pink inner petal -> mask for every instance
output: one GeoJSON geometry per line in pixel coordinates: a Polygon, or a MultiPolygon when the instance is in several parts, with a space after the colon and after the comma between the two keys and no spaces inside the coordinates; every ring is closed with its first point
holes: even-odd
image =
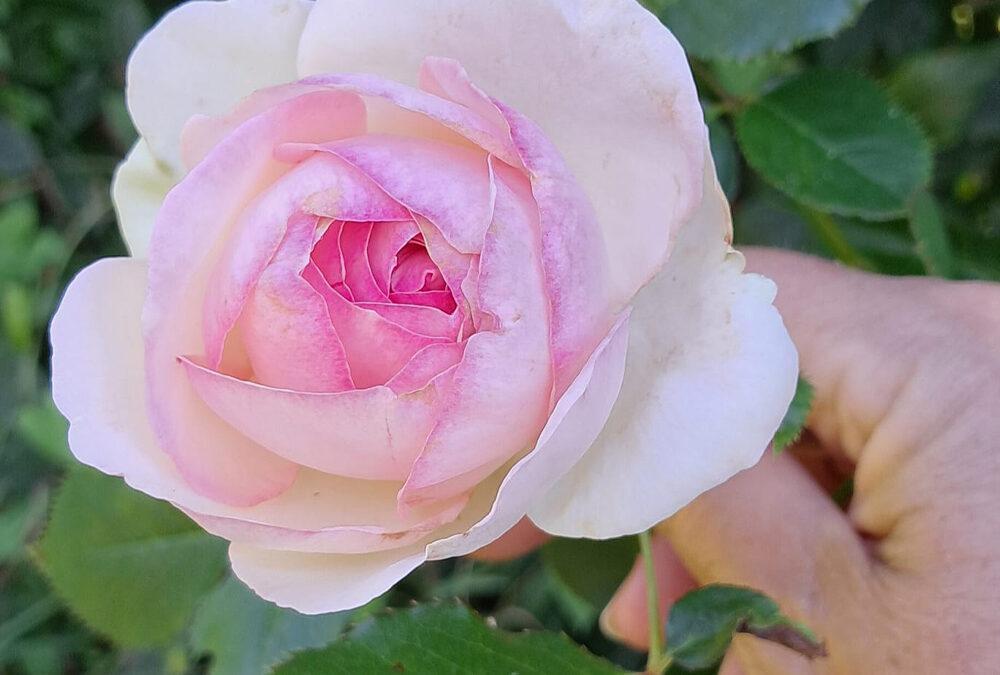
{"type": "Polygon", "coordinates": [[[366,388],[384,384],[404,366],[417,351],[430,344],[448,340],[414,333],[372,311],[348,301],[330,287],[314,265],[310,265],[303,271],[303,277],[325,298],[333,325],[345,348],[352,377],[357,387],[366,388]]]}
{"type": "Polygon", "coordinates": [[[390,300],[394,303],[405,305],[415,305],[435,308],[445,314],[451,315],[457,309],[457,305],[453,295],[450,290],[428,290],[407,293],[401,292],[396,292],[390,293],[390,300]]]}
{"type": "MultiPolygon", "coordinates": [[[[225,334],[239,315],[242,302],[220,292],[218,313],[230,312],[231,321],[220,320],[218,333],[205,326],[201,308],[210,290],[209,278],[225,242],[233,242],[236,220],[246,204],[290,170],[272,159],[271,149],[284,142],[323,141],[364,132],[364,108],[359,100],[315,91],[284,102],[246,121],[225,137],[166,197],[158,212],[150,247],[149,288],[142,314],[147,403],[158,446],[170,456],[188,483],[198,492],[226,504],[250,505],[275,497],[292,483],[298,467],[247,439],[217,417],[195,394],[176,359],[179,354],[205,354],[214,348],[214,362],[219,362],[225,334]]],[[[236,284],[235,295],[248,295],[248,285],[236,284]]],[[[280,234],[271,241],[271,252],[281,240],[280,234]]],[[[286,215],[279,223],[283,231],[286,215]]]]}
{"type": "MultiPolygon", "coordinates": [[[[226,335],[235,323],[252,288],[282,241],[288,220],[310,196],[318,192],[335,190],[340,196],[337,210],[349,219],[364,221],[400,214],[401,207],[368,178],[342,161],[325,152],[310,157],[263,191],[246,206],[235,224],[233,234],[225,244],[221,256],[215,265],[203,302],[202,324],[206,358],[214,368],[218,365],[226,335]]],[[[204,208],[211,210],[213,206],[209,202],[204,208]]]]}
{"type": "Polygon", "coordinates": [[[458,250],[467,253],[477,253],[482,249],[485,233],[492,219],[494,191],[486,153],[418,138],[369,134],[322,146],[328,151],[342,158],[365,173],[395,199],[415,213],[419,213],[435,224],[447,241],[458,250]]]}
{"type": "Polygon", "coordinates": [[[350,291],[355,302],[373,302],[388,301],[388,297],[377,284],[368,255],[368,245],[373,226],[373,223],[345,223],[340,234],[340,248],[345,274],[344,283],[350,291]]]}
{"type": "Polygon", "coordinates": [[[368,255],[375,280],[383,294],[388,294],[391,274],[396,263],[397,256],[402,248],[412,239],[419,234],[419,230],[414,222],[410,220],[401,222],[385,222],[375,223],[369,238],[368,249],[368,255]]]}
{"type": "Polygon", "coordinates": [[[434,306],[396,303],[357,303],[358,307],[375,312],[389,321],[396,324],[409,331],[421,335],[432,337],[446,338],[452,340],[458,339],[458,334],[464,318],[456,313],[447,313],[434,306]]]}
{"type": "Polygon", "coordinates": [[[465,345],[461,343],[443,343],[429,345],[416,353],[410,361],[388,382],[387,386],[397,393],[402,394],[419,390],[425,387],[432,379],[460,362],[465,350],[465,345]]]}
{"type": "MultiPolygon", "coordinates": [[[[520,161],[508,135],[485,119],[468,108],[424,91],[371,75],[357,74],[330,74],[309,77],[301,81],[301,85],[319,84],[345,92],[352,92],[367,97],[376,97],[390,102],[403,109],[422,114],[459,134],[490,153],[516,166],[520,161]]],[[[369,99],[369,118],[374,117],[369,99]]]]}
{"type": "Polygon", "coordinates": [[[385,386],[334,393],[312,393],[273,388],[227,376],[185,358],[182,363],[188,379],[203,401],[223,420],[275,454],[298,464],[336,475],[375,480],[400,480],[406,475],[434,423],[440,387],[447,386],[448,375],[442,375],[414,394],[398,395],[385,386]]]}
{"type": "Polygon", "coordinates": [[[438,267],[431,259],[423,242],[406,244],[397,257],[397,263],[391,274],[390,287],[391,292],[411,293],[426,290],[446,290],[446,284],[442,274],[438,267]]]}
{"type": "Polygon", "coordinates": [[[349,290],[344,286],[345,271],[343,258],[340,245],[340,235],[345,223],[341,221],[333,221],[329,225],[325,233],[314,246],[310,258],[331,287],[335,289],[349,299],[353,299],[349,290]]]}
{"type": "Polygon", "coordinates": [[[354,388],[344,348],[332,324],[324,298],[299,275],[307,262],[318,218],[301,214],[290,221],[286,235],[271,264],[267,267],[256,285],[240,319],[241,335],[256,381],[268,386],[314,392],[336,392],[354,388]]]}
{"type": "Polygon", "coordinates": [[[453,497],[468,490],[514,456],[532,446],[549,414],[553,379],[549,334],[549,308],[546,300],[536,214],[503,184],[498,182],[495,223],[490,229],[480,261],[478,285],[480,306],[500,321],[495,332],[479,332],[468,339],[462,361],[455,369],[453,388],[443,404],[443,412],[399,495],[400,507],[453,497]]]}

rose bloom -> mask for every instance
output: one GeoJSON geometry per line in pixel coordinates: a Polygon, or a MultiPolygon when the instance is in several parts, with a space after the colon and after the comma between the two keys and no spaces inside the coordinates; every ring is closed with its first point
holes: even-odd
{"type": "Polygon", "coordinates": [[[112,193],[131,257],[100,260],[74,278],[52,323],[53,396],[70,423],[70,445],[77,459],[175,505],[208,531],[229,540],[233,572],[263,597],[309,614],[365,604],[425,561],[467,554],[493,541],[525,517],[557,536],[608,538],[642,531],[760,458],[794,393],[798,360],[775,308],[771,281],[742,273],[743,258],[729,246],[732,222],[711,161],[701,109],[684,53],[657,19],[632,0],[232,0],[189,2],[167,15],[135,48],[127,71],[127,104],[141,137],[118,171],[112,193]]]}

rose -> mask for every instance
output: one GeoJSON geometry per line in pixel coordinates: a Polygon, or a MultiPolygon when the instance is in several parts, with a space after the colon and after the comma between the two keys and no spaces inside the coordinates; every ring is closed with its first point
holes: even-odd
{"type": "Polygon", "coordinates": [[[113,197],[132,257],[98,261],[73,280],[53,322],[53,397],[71,423],[70,446],[79,459],[177,506],[210,532],[229,539],[234,572],[264,597],[308,613],[362,605],[424,561],[469,553],[495,539],[525,516],[554,534],[603,538],[642,531],[759,458],[792,396],[798,366],[765,278],[742,274],[742,258],[729,247],[729,211],[715,178],[696,92],[681,49],[654,17],[629,0],[498,2],[439,0],[435,2],[232,0],[188,3],[168,15],[136,48],[128,68],[128,105],[142,137],[117,173],[113,197]]]}

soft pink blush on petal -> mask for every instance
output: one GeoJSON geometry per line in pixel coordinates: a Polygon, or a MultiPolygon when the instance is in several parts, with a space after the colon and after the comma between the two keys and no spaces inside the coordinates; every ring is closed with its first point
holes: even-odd
{"type": "Polygon", "coordinates": [[[188,516],[209,532],[235,543],[277,550],[338,554],[362,554],[401,548],[425,539],[429,533],[455,520],[468,503],[468,495],[461,495],[430,516],[403,518],[395,526],[373,525],[345,525],[329,527],[317,530],[304,530],[252,522],[239,519],[206,515],[185,510],[188,516]]]}
{"type": "Polygon", "coordinates": [[[419,83],[420,89],[444,99],[463,106],[473,111],[485,120],[499,137],[510,140],[510,129],[506,121],[489,96],[474,84],[458,60],[447,58],[429,56],[424,59],[419,69],[419,83]]]}
{"type": "Polygon", "coordinates": [[[340,246],[345,276],[344,282],[355,302],[389,302],[388,296],[379,286],[374,275],[368,253],[368,246],[374,223],[345,223],[340,233],[340,246]]]}
{"type": "MultiPolygon", "coordinates": [[[[356,303],[358,307],[375,312],[385,319],[412,333],[428,337],[456,340],[460,331],[464,317],[458,312],[446,313],[437,307],[424,305],[373,303],[356,303]]],[[[394,294],[394,301],[398,298],[398,294],[394,294]]],[[[450,307],[454,307],[453,299],[450,307]]]]}
{"type": "Polygon", "coordinates": [[[608,260],[601,230],[591,205],[557,150],[536,125],[520,114],[489,98],[474,84],[460,64],[452,59],[429,57],[421,65],[421,87],[474,109],[485,117],[495,116],[510,135],[519,157],[530,177],[530,186],[523,186],[522,173],[501,164],[494,165],[514,190],[537,203],[543,248],[543,264],[552,310],[552,337],[556,376],[554,395],[558,397],[610,325],[614,311],[609,293],[608,260]]]}
{"type": "Polygon", "coordinates": [[[333,201],[341,220],[370,220],[408,217],[408,212],[388,196],[373,182],[351,166],[331,155],[322,153],[308,156],[253,200],[244,210],[235,224],[233,236],[225,243],[222,254],[213,271],[203,304],[203,332],[207,362],[217,368],[226,336],[238,318],[253,287],[284,237],[289,217],[304,207],[315,206],[316,195],[337,195],[333,201]]]}
{"type": "Polygon", "coordinates": [[[469,553],[494,540],[522,517],[530,501],[551,482],[561,476],[585,450],[602,425],[615,399],[623,373],[627,332],[619,323],[559,401],[534,450],[512,468],[497,491],[496,483],[488,487],[492,494],[475,494],[471,503],[455,523],[443,527],[439,539],[426,546],[416,544],[410,547],[366,555],[332,555],[293,553],[234,543],[229,550],[235,574],[264,597],[302,612],[319,613],[354,607],[383,592],[426,559],[441,559],[469,553]]]}
{"type": "Polygon", "coordinates": [[[344,347],[333,327],[324,298],[300,275],[308,262],[318,218],[302,214],[292,217],[285,237],[272,262],[264,271],[254,288],[240,320],[240,335],[254,373],[254,380],[268,386],[310,392],[337,392],[354,388],[344,347]]]}
{"type": "Polygon", "coordinates": [[[467,296],[463,290],[463,285],[473,267],[479,259],[479,255],[468,254],[462,253],[448,243],[438,229],[425,218],[417,216],[415,220],[420,230],[428,255],[441,273],[446,285],[451,291],[461,313],[471,317],[473,309],[473,304],[476,300],[474,296],[467,296]]]}
{"type": "Polygon", "coordinates": [[[446,341],[447,338],[432,337],[415,333],[387,319],[376,312],[362,307],[346,299],[330,287],[314,265],[309,265],[303,272],[304,278],[324,297],[334,327],[345,348],[352,377],[356,386],[362,388],[383,385],[392,377],[421,349],[430,344],[446,341]]]}
{"type": "Polygon", "coordinates": [[[513,165],[517,165],[519,161],[517,153],[504,129],[498,127],[469,108],[424,91],[376,76],[360,74],[330,74],[309,77],[301,81],[302,85],[321,85],[338,91],[349,92],[366,97],[369,106],[370,132],[381,133],[410,133],[410,124],[399,125],[390,112],[388,124],[382,123],[379,113],[388,106],[372,106],[370,99],[382,99],[394,105],[388,107],[415,112],[450,130],[491,154],[513,165]]]}
{"type": "Polygon", "coordinates": [[[440,375],[425,388],[412,394],[398,395],[385,386],[334,393],[298,392],[272,388],[227,376],[185,359],[183,363],[187,376],[200,397],[222,419],[274,453],[298,464],[336,475],[373,480],[403,480],[423,446],[436,418],[440,386],[447,385],[448,373],[440,375]]]}
{"type": "Polygon", "coordinates": [[[464,355],[465,347],[463,343],[450,343],[430,344],[418,352],[412,358],[386,385],[398,394],[403,394],[417,391],[426,387],[431,380],[459,363],[464,355]]]}
{"type": "Polygon", "coordinates": [[[412,238],[419,234],[419,229],[413,221],[404,222],[385,222],[379,223],[373,228],[368,245],[368,255],[376,282],[383,293],[388,294],[391,274],[397,255],[412,238]]]}
{"type": "Polygon", "coordinates": [[[231,111],[223,115],[213,115],[195,114],[188,119],[181,130],[180,149],[182,160],[186,168],[191,169],[207,155],[223,138],[249,119],[279,104],[304,94],[322,90],[322,87],[293,83],[264,88],[254,92],[237,103],[231,111]]]}
{"type": "MultiPolygon", "coordinates": [[[[615,312],[622,309],[613,307],[609,291],[608,260],[601,232],[591,205],[558,153],[537,126],[516,112],[498,104],[509,124],[521,158],[529,172],[531,193],[537,206],[542,239],[542,259],[552,316],[552,341],[556,380],[554,395],[558,398],[613,322],[615,312]]],[[[516,192],[522,174],[498,165],[497,171],[516,192]]]]}
{"type": "Polygon", "coordinates": [[[358,133],[364,130],[363,108],[358,100],[331,92],[315,92],[287,101],[245,122],[228,136],[169,193],[159,211],[151,242],[148,292],[143,312],[147,390],[150,420],[160,446],[171,457],[186,480],[199,492],[227,504],[252,505],[281,493],[295,479],[296,465],[271,453],[245,437],[217,417],[197,396],[176,360],[182,354],[204,354],[201,307],[209,284],[209,276],[238,216],[247,203],[290,168],[273,160],[272,149],[281,143],[327,140],[358,133]]]}
{"type": "Polygon", "coordinates": [[[427,291],[422,291],[406,293],[390,293],[390,301],[403,305],[422,306],[436,309],[442,313],[451,316],[456,309],[456,303],[453,295],[450,290],[431,290],[427,291]]]}
{"type": "Polygon", "coordinates": [[[485,232],[491,221],[493,201],[490,173],[485,153],[420,139],[381,135],[367,135],[326,145],[325,148],[361,170],[400,203],[434,223],[448,242],[462,253],[476,253],[481,250],[485,232]]]}
{"type": "Polygon", "coordinates": [[[464,532],[432,543],[427,547],[428,559],[440,559],[468,554],[495,540],[518,522],[547,487],[558,480],[580,460],[597,437],[609,416],[619,393],[625,373],[625,361],[628,344],[628,313],[621,316],[585,364],[583,368],[557,403],[531,451],[510,469],[500,486],[490,512],[476,524],[464,532]]]}
{"type": "Polygon", "coordinates": [[[549,342],[549,311],[544,292],[536,216],[504,185],[498,182],[494,225],[490,227],[480,261],[479,306],[500,320],[496,332],[481,332],[469,338],[462,362],[456,367],[451,395],[444,401],[443,412],[398,497],[402,508],[425,501],[450,498],[469,489],[514,456],[531,448],[548,415],[553,378],[549,342]]]}

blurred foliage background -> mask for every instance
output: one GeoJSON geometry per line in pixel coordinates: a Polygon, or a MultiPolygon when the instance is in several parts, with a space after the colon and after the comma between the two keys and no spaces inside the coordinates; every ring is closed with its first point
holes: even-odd
{"type": "MultiPolygon", "coordinates": [[[[223,544],[200,532],[171,508],[130,491],[119,482],[74,465],[65,446],[66,424],[50,402],[46,325],[66,283],[81,267],[99,257],[125,254],[108,195],[113,169],[136,138],[123,103],[124,65],[132,45],[172,3],[154,0],[0,0],[0,673],[263,673],[292,650],[326,645],[363,614],[304,617],[264,604],[227,576],[223,544]]],[[[1000,2],[933,0],[647,0],[689,51],[704,105],[720,180],[733,204],[737,243],[781,246],[837,259],[845,264],[889,274],[929,274],[962,279],[1000,279],[1000,2]]],[[[504,627],[558,630],[623,667],[638,668],[642,658],[603,639],[596,625],[599,610],[631,566],[636,544],[626,540],[600,543],[556,541],[525,559],[502,565],[452,561],[422,567],[375,606],[458,596],[504,627]]]]}

